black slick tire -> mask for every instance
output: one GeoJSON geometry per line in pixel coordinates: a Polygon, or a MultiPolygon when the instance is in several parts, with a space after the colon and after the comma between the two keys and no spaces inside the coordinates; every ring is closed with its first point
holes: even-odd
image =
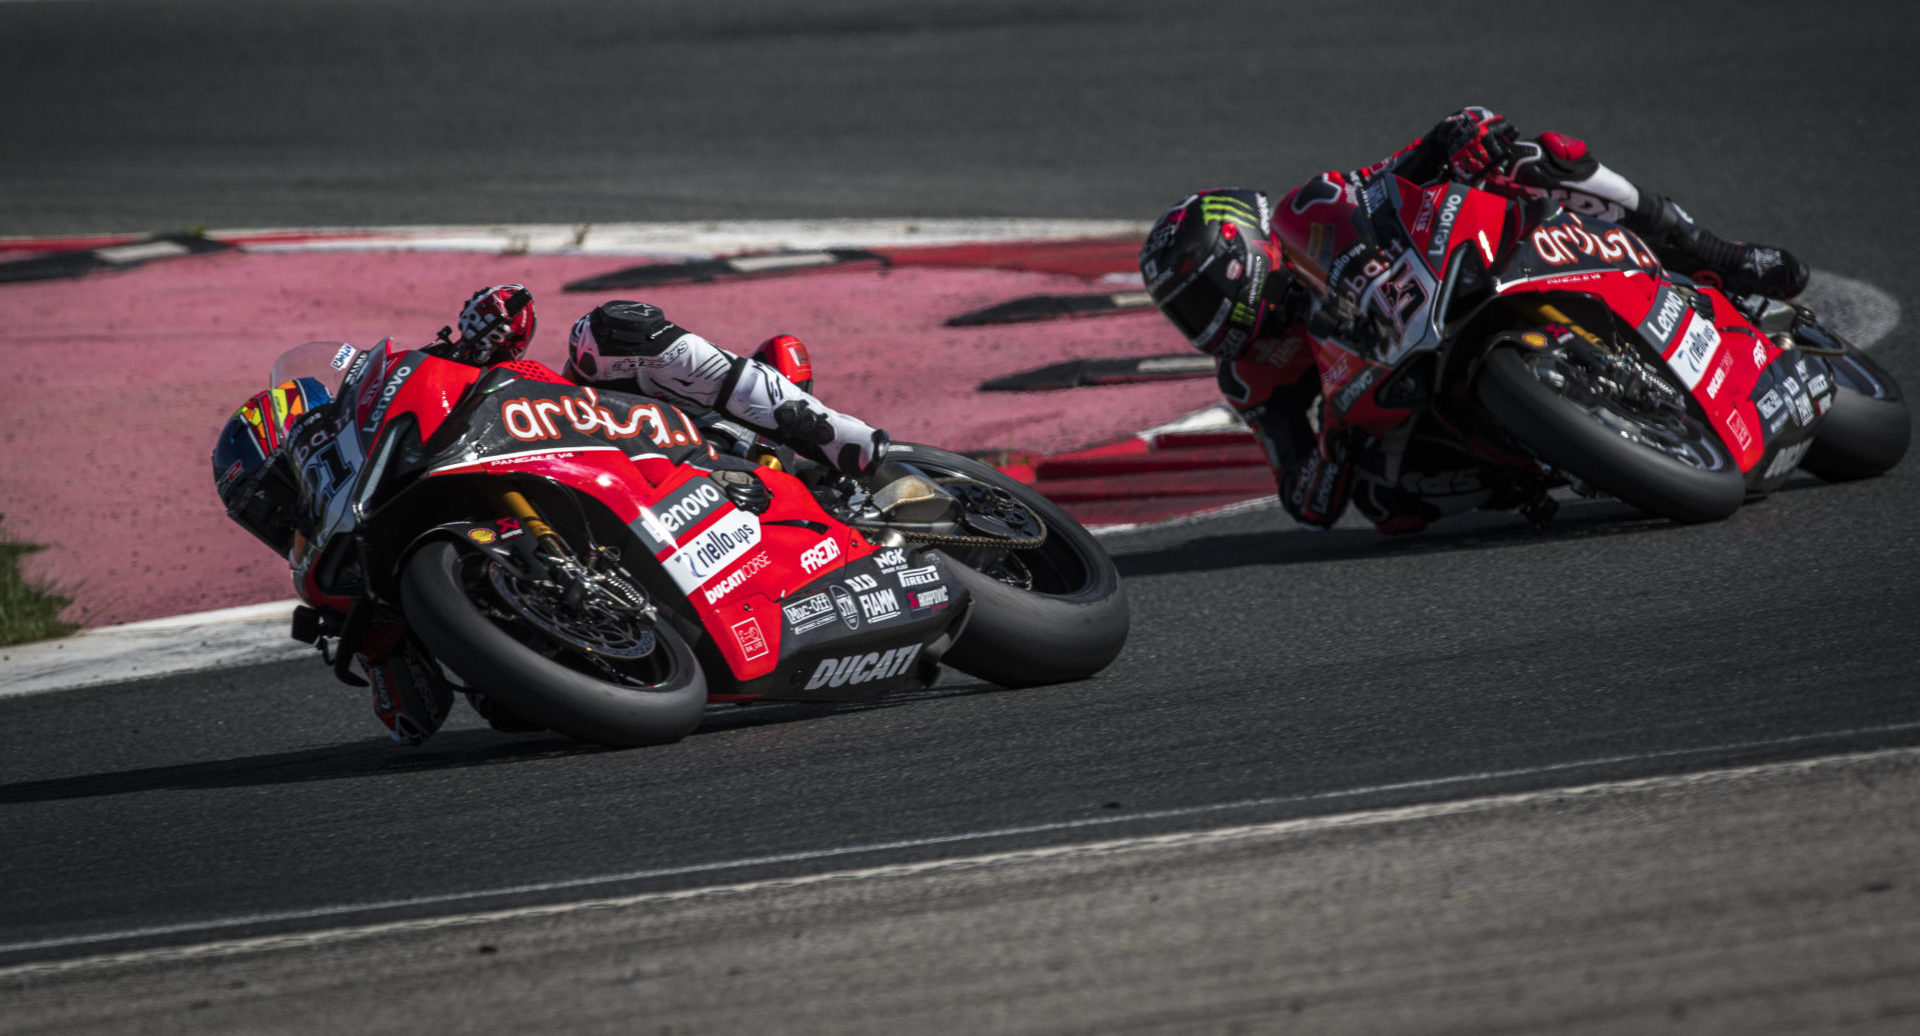
{"type": "Polygon", "coordinates": [[[893,455],[935,475],[956,475],[998,486],[1034,512],[1048,527],[1048,541],[1037,548],[1070,585],[1053,586],[1046,592],[1022,590],[971,568],[949,554],[948,567],[972,596],[972,610],[959,641],[941,660],[961,671],[1004,687],[1017,688],[1085,679],[1101,671],[1116,658],[1126,642],[1130,624],[1129,607],[1117,568],[1100,543],[1067,513],[1036,490],[984,464],[951,452],[917,444],[895,444],[893,455]]]}
{"type": "Polygon", "coordinates": [[[1890,469],[1905,456],[1911,441],[1911,415],[1897,385],[1886,371],[1851,345],[1833,365],[1836,382],[1833,404],[1816,429],[1816,437],[1799,467],[1831,483],[1876,476],[1890,469]]]}
{"type": "Polygon", "coordinates": [[[1703,522],[1724,519],[1738,510],[1745,497],[1744,478],[1729,453],[1710,430],[1699,426],[1702,448],[1712,452],[1719,464],[1713,469],[1693,466],[1654,448],[1638,444],[1601,423],[1584,408],[1558,394],[1534,374],[1516,346],[1496,346],[1487,352],[1474,386],[1479,400],[1501,425],[1540,458],[1604,492],[1645,511],[1680,522],[1703,522]]]}
{"type": "Polygon", "coordinates": [[[687,643],[665,622],[655,625],[656,652],[664,652],[667,675],[659,685],[643,689],[611,683],[567,667],[518,642],[488,619],[467,593],[461,575],[464,553],[450,541],[426,543],[408,560],[401,579],[402,602],[409,625],[436,656],[470,686],[501,702],[514,714],[578,739],[617,748],[674,742],[693,731],[700,722],[708,698],[705,677],[687,643]]]}

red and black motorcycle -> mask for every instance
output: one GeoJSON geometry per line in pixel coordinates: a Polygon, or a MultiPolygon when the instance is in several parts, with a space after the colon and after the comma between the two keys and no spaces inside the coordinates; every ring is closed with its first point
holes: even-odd
{"type": "Polygon", "coordinates": [[[1428,418],[1469,448],[1490,489],[1483,506],[1518,508],[1539,524],[1554,512],[1545,490],[1564,484],[1589,495],[1609,495],[1660,516],[1691,522],[1725,519],[1748,497],[1779,487],[1798,467],[1830,481],[1878,475],[1899,461],[1909,445],[1909,411],[1892,376],[1803,307],[1755,297],[1739,299],[1662,267],[1645,243],[1623,226],[1569,212],[1555,203],[1450,183],[1426,187],[1383,173],[1357,186],[1352,227],[1333,228],[1315,256],[1287,246],[1284,261],[1313,290],[1324,292],[1334,252],[1363,241],[1373,261],[1345,275],[1364,285],[1358,322],[1337,340],[1313,339],[1326,402],[1321,419],[1388,443],[1428,418]]]}
{"type": "Polygon", "coordinates": [[[1115,658],[1127,635],[1128,608],[1114,563],[1080,524],[1031,489],[971,459],[930,446],[894,442],[866,477],[846,477],[722,421],[697,421],[659,400],[574,385],[538,363],[522,361],[481,369],[385,342],[364,353],[338,343],[307,343],[277,362],[271,384],[338,384],[331,402],[296,419],[278,458],[301,504],[290,560],[302,600],[294,635],[320,645],[344,680],[372,630],[394,630],[515,719],[603,745],[670,742],[694,730],[707,703],[764,699],[844,700],[927,686],[942,663],[1009,688],[1088,677],[1115,658]]]}

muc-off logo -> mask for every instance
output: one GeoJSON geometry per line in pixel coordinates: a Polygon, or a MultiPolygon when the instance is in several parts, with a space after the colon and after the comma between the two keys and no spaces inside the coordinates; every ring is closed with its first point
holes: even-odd
{"type": "Polygon", "coordinates": [[[710,513],[722,503],[723,495],[716,485],[704,478],[696,478],[690,482],[671,503],[655,509],[663,524],[676,535],[710,513]]]}
{"type": "Polygon", "coordinates": [[[826,538],[800,554],[800,565],[805,573],[812,574],[828,566],[841,555],[841,549],[834,539],[826,538]]]}
{"type": "Polygon", "coordinates": [[[795,634],[803,633],[835,621],[836,610],[828,594],[823,592],[783,606],[784,616],[795,634]]]}
{"type": "Polygon", "coordinates": [[[1436,224],[1427,252],[1429,258],[1438,259],[1444,256],[1457,218],[1465,197],[1464,193],[1451,189],[1442,204],[1436,217],[1436,224]]]}
{"type": "Polygon", "coordinates": [[[399,368],[391,375],[383,387],[376,404],[362,428],[362,433],[371,433],[379,427],[389,407],[403,383],[413,372],[412,366],[408,365],[399,368]]]}
{"type": "Polygon", "coordinates": [[[816,667],[806,686],[807,690],[865,684],[898,676],[906,672],[918,655],[921,645],[914,644],[882,652],[870,652],[863,655],[852,655],[822,660],[816,667]]]}

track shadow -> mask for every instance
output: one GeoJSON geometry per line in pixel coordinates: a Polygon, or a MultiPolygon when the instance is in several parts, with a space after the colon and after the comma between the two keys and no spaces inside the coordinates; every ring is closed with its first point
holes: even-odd
{"type": "MultiPolygon", "coordinates": [[[[442,731],[423,747],[409,750],[372,738],[306,749],[150,767],[0,785],[0,805],[81,800],[152,791],[231,789],[442,771],[597,755],[624,750],[584,743],[553,732],[510,734],[477,727],[442,731]]],[[[887,695],[870,701],[838,703],[777,702],[711,706],[692,738],[728,731],[803,721],[934,700],[1003,691],[995,685],[970,681],[887,695]]]]}
{"type": "Polygon", "coordinates": [[[943,683],[920,691],[891,693],[871,700],[830,703],[773,701],[735,706],[715,706],[710,708],[700,727],[692,736],[696,737],[728,731],[812,720],[859,712],[889,709],[923,702],[1006,692],[1007,688],[961,676],[958,682],[943,683]]]}
{"type": "Polygon", "coordinates": [[[1624,535],[1645,535],[1677,530],[1685,527],[1612,501],[1590,501],[1565,504],[1547,528],[1535,530],[1516,515],[1504,513],[1477,513],[1446,519],[1424,533],[1389,537],[1371,529],[1343,528],[1314,534],[1275,524],[1270,530],[1196,537],[1177,544],[1125,552],[1123,547],[1114,551],[1115,562],[1124,578],[1261,565],[1282,565],[1414,556],[1538,545],[1624,535]]]}
{"type": "Polygon", "coordinates": [[[442,732],[428,746],[413,750],[401,749],[384,740],[366,739],[313,748],[0,785],[0,805],[93,798],[157,790],[195,790],[249,787],[368,777],[422,770],[445,770],[592,754],[611,750],[550,734],[508,735],[481,728],[442,732]]]}

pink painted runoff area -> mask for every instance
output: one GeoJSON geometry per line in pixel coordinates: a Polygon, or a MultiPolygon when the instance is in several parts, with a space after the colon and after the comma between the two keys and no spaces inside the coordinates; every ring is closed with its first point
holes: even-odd
{"type": "MultiPolygon", "coordinates": [[[[213,437],[235,405],[264,384],[267,366],[282,349],[311,339],[339,339],[365,344],[387,335],[422,344],[483,284],[518,281],[533,289],[543,320],[531,356],[558,366],[570,323],[602,297],[562,294],[562,283],[635,263],[620,258],[391,252],[228,253],[158,262],[129,272],[0,286],[9,317],[0,327],[0,515],[0,534],[51,546],[27,560],[29,575],[49,581],[76,601],[67,616],[90,627],[290,597],[285,563],[226,520],[212,487],[209,457],[213,437]]],[[[912,266],[884,272],[828,271],[762,280],[655,289],[644,296],[685,326],[743,354],[772,333],[795,333],[812,349],[820,397],[908,439],[954,448],[1054,452],[1105,442],[1171,419],[1218,399],[1210,379],[1027,394],[979,393],[974,386],[990,377],[1078,357],[1158,355],[1186,348],[1171,327],[1151,311],[1083,320],[955,329],[940,326],[946,317],[1024,295],[1099,290],[1083,278],[1040,272],[912,266]]]]}

